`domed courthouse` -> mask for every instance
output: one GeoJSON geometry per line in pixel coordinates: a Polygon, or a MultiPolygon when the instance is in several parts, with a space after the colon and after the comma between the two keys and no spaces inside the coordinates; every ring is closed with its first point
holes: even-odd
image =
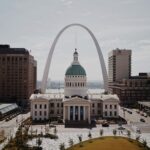
{"type": "Polygon", "coordinates": [[[59,118],[62,118],[65,125],[69,125],[70,124],[76,126],[74,125],[91,124],[91,119],[110,118],[118,118],[119,100],[117,96],[117,95],[108,94],[96,93],[90,93],[88,92],[87,83],[86,71],[85,70],[80,64],[78,60],[78,53],[76,49],[73,55],[73,61],[69,67],[68,68],[65,74],[65,82],[64,93],[58,93],[36,94],[32,94],[30,98],[31,102],[31,116],[33,120],[40,120],[38,121],[47,120],[55,120],[59,118]]]}

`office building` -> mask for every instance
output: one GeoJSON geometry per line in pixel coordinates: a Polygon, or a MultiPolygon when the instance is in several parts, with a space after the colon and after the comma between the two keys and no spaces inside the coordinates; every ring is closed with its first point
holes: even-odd
{"type": "Polygon", "coordinates": [[[0,102],[8,103],[12,103],[16,102],[18,104],[23,106],[27,104],[29,98],[36,88],[36,70],[37,66],[36,61],[35,61],[33,56],[30,55],[29,51],[24,48],[12,48],[8,45],[0,45],[0,102]]]}

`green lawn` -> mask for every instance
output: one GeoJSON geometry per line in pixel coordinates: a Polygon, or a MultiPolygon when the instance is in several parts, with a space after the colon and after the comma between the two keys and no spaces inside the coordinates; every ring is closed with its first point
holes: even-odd
{"type": "Polygon", "coordinates": [[[81,144],[78,144],[71,148],[66,149],[69,150],[145,150],[145,149],[142,145],[142,144],[134,140],[129,141],[127,138],[119,137],[104,137],[102,138],[92,139],[92,142],[88,141],[82,142],[82,147],[81,144]]]}

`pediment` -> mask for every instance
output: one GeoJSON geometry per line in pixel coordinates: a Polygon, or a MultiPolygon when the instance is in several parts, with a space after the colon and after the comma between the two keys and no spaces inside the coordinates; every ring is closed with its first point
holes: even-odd
{"type": "Polygon", "coordinates": [[[66,97],[63,101],[66,105],[68,102],[68,104],[72,103],[76,103],[77,105],[77,103],[82,104],[80,103],[85,104],[87,104],[91,102],[90,100],[85,99],[77,97],[72,97],[74,98],[67,98],[66,100],[66,97]]]}

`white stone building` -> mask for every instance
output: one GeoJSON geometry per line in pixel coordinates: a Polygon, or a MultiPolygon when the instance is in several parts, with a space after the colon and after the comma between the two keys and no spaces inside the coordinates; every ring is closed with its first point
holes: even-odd
{"type": "Polygon", "coordinates": [[[119,98],[115,95],[110,94],[94,93],[88,93],[87,90],[87,80],[86,73],[84,69],[80,64],[78,60],[78,54],[76,50],[75,49],[74,55],[74,59],[71,65],[67,70],[65,76],[65,84],[64,93],[36,94],[32,94],[30,98],[31,102],[31,116],[33,120],[46,120],[59,118],[63,118],[63,122],[66,124],[83,124],[81,123],[87,124],[85,123],[90,124],[92,119],[101,118],[118,118],[119,100],[119,98]]]}

